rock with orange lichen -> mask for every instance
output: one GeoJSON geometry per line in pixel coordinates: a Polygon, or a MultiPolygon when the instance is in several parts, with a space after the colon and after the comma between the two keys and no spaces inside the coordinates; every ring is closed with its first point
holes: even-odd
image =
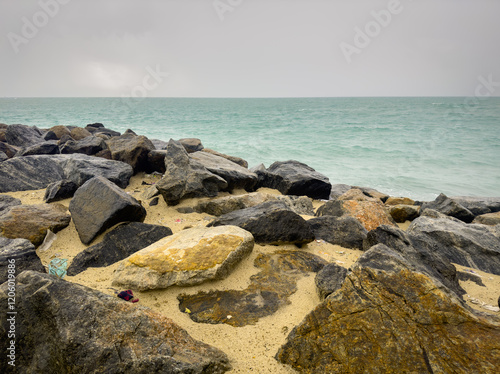
{"type": "Polygon", "coordinates": [[[412,271],[405,258],[380,243],[365,253],[351,269],[340,289],[332,294],[308,315],[290,334],[276,356],[280,362],[290,365],[303,373],[496,373],[500,364],[500,318],[474,312],[436,279],[422,273],[412,271]]]}
{"type": "MultiPolygon", "coordinates": [[[[26,270],[16,277],[16,315],[6,315],[7,308],[0,308],[0,334],[6,337],[12,325],[8,318],[15,319],[15,367],[9,366],[7,357],[0,359],[0,372],[7,373],[185,373],[198,373],[217,374],[225,372],[231,368],[228,358],[222,351],[194,339],[189,334],[170,319],[137,304],[132,304],[89,288],[62,280],[54,276],[26,270]]],[[[0,288],[0,303],[7,306],[8,284],[4,283],[0,288]]],[[[9,352],[10,338],[0,340],[1,352],[9,352]]]]}
{"type": "Polygon", "coordinates": [[[396,226],[395,221],[387,212],[381,202],[370,201],[344,200],[332,200],[319,207],[316,213],[316,216],[325,216],[329,215],[339,217],[347,215],[356,218],[365,228],[368,231],[372,230],[381,225],[391,225],[396,226]]]}
{"type": "Polygon", "coordinates": [[[208,280],[225,278],[238,262],[246,256],[253,250],[254,240],[252,234],[245,230],[235,226],[223,226],[213,228],[199,227],[185,230],[163,239],[139,251],[122,261],[114,274],[113,285],[142,290],[166,288],[172,285],[188,286],[198,284],[208,280]]]}

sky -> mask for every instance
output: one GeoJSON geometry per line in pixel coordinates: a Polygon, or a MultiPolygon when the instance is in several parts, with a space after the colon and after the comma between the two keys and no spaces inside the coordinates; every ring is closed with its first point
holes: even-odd
{"type": "Polygon", "coordinates": [[[362,96],[500,96],[500,0],[171,0],[0,0],[0,97],[337,97],[362,96]]]}

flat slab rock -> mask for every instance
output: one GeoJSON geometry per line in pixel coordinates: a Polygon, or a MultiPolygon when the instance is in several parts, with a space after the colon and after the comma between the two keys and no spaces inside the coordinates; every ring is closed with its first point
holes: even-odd
{"type": "MultiPolygon", "coordinates": [[[[54,276],[29,271],[17,275],[16,296],[16,369],[18,373],[129,373],[133,374],[148,373],[195,373],[222,374],[231,368],[228,357],[221,351],[194,339],[184,330],[168,318],[136,304],[132,304],[89,288],[62,280],[54,276]]],[[[6,308],[0,308],[0,334],[5,337],[10,326],[7,320],[6,308]]],[[[0,304],[7,305],[8,294],[7,282],[0,286],[0,304]]],[[[13,372],[6,356],[0,361],[0,372],[5,373],[13,372]]],[[[5,355],[8,351],[9,339],[1,339],[0,348],[5,355]]]]}
{"type": "Polygon", "coordinates": [[[309,273],[320,271],[328,262],[315,255],[300,251],[280,251],[270,254],[259,254],[254,263],[255,267],[259,268],[260,272],[250,278],[250,285],[244,290],[235,290],[202,292],[192,295],[182,294],[178,296],[180,310],[188,314],[193,321],[201,323],[220,324],[226,324],[239,327],[256,324],[260,318],[274,314],[279,308],[290,303],[288,298],[297,291],[297,281],[309,273]]]}
{"type": "Polygon", "coordinates": [[[165,238],[137,252],[121,262],[114,274],[113,285],[142,290],[166,288],[173,285],[186,286],[199,284],[208,280],[225,278],[236,265],[240,261],[252,251],[254,246],[253,236],[247,231],[235,226],[226,226],[214,228],[195,228],[187,229],[165,238]]]}

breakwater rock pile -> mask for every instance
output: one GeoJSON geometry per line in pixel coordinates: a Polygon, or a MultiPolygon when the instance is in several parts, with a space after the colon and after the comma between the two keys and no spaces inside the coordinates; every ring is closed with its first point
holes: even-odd
{"type": "MultiPolygon", "coordinates": [[[[15,368],[2,358],[0,372],[33,372],[200,373],[245,372],[359,373],[364,372],[421,372],[496,373],[500,364],[500,315],[495,302],[471,304],[470,285],[487,288],[491,299],[500,302],[500,284],[490,283],[500,279],[500,197],[439,196],[433,201],[424,202],[388,195],[368,187],[336,184],[301,161],[291,160],[250,168],[244,159],[205,148],[199,139],[148,139],[129,130],[122,134],[97,123],[83,127],[61,126],[43,129],[21,125],[0,125],[0,304],[6,306],[15,289],[15,368]],[[280,336],[259,337],[269,363],[259,364],[259,353],[242,360],[232,347],[245,347],[245,339],[235,338],[246,328],[284,324],[280,336]],[[299,301],[293,296],[302,291],[311,306],[288,327],[285,311],[299,301]],[[121,290],[133,290],[140,302],[135,305],[112,295],[121,290]],[[68,266],[59,275],[47,274],[53,259],[64,259],[68,266]],[[200,334],[202,325],[209,325],[214,336],[200,334]],[[15,267],[15,287],[8,280],[15,267]],[[217,330],[226,335],[216,341],[217,330]]],[[[6,308],[0,308],[0,335],[12,330],[6,308]]],[[[13,343],[2,338],[0,351],[7,352],[13,343]]]]}

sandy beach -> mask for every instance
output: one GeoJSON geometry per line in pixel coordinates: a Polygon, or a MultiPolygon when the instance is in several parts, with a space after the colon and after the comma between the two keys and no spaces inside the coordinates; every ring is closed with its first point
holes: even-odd
{"type": "MultiPolygon", "coordinates": [[[[245,289],[249,284],[249,278],[259,271],[252,264],[259,253],[271,253],[277,250],[298,250],[295,245],[255,245],[253,252],[239,264],[226,279],[189,287],[174,286],[167,289],[143,292],[133,291],[139,299],[139,304],[147,307],[170,318],[186,330],[194,338],[221,349],[229,356],[233,368],[231,373],[294,373],[295,370],[276,361],[274,357],[280,346],[284,344],[288,334],[320,301],[314,282],[314,272],[302,277],[297,283],[298,291],[290,297],[290,304],[278,310],[275,314],[260,319],[256,324],[242,327],[233,327],[225,324],[213,325],[193,322],[188,315],[179,310],[177,296],[182,293],[189,294],[212,290],[245,289]]],[[[157,177],[141,173],[132,178],[126,191],[140,201],[147,210],[146,223],[168,226],[175,233],[190,227],[205,226],[213,217],[209,215],[195,213],[183,214],[176,210],[181,207],[191,207],[201,199],[186,199],[176,207],[167,206],[160,196],[158,205],[152,206],[142,197],[143,192],[150,186],[142,182],[151,183],[156,181],[157,177]]],[[[459,282],[468,293],[463,297],[472,308],[488,313],[499,313],[487,310],[487,306],[496,307],[500,288],[500,276],[490,274],[456,265],[458,270],[473,272],[481,278],[485,286],[481,286],[471,281],[459,282]]],[[[80,241],[74,224],[70,223],[67,228],[57,233],[57,237],[48,249],[36,251],[46,267],[53,257],[67,258],[69,264],[76,255],[87,247],[80,241]]],[[[317,240],[302,247],[301,250],[317,255],[328,261],[349,268],[363,252],[345,248],[317,240]]],[[[91,268],[73,277],[67,275],[66,280],[90,287],[113,296],[116,290],[111,284],[113,273],[118,263],[104,268],[91,268]]],[[[21,200],[23,204],[42,204],[45,190],[15,192],[7,194],[21,200]]],[[[261,189],[268,193],[280,194],[277,190],[261,189]]],[[[100,242],[105,234],[101,234],[91,245],[100,242]]],[[[409,226],[409,221],[399,225],[403,230],[409,226]]],[[[68,206],[70,199],[60,201],[63,205],[68,206]]],[[[315,208],[321,205],[322,201],[314,201],[315,208]]],[[[245,191],[236,191],[232,194],[241,194],[245,191]]],[[[307,219],[312,217],[302,216],[307,219]]]]}

